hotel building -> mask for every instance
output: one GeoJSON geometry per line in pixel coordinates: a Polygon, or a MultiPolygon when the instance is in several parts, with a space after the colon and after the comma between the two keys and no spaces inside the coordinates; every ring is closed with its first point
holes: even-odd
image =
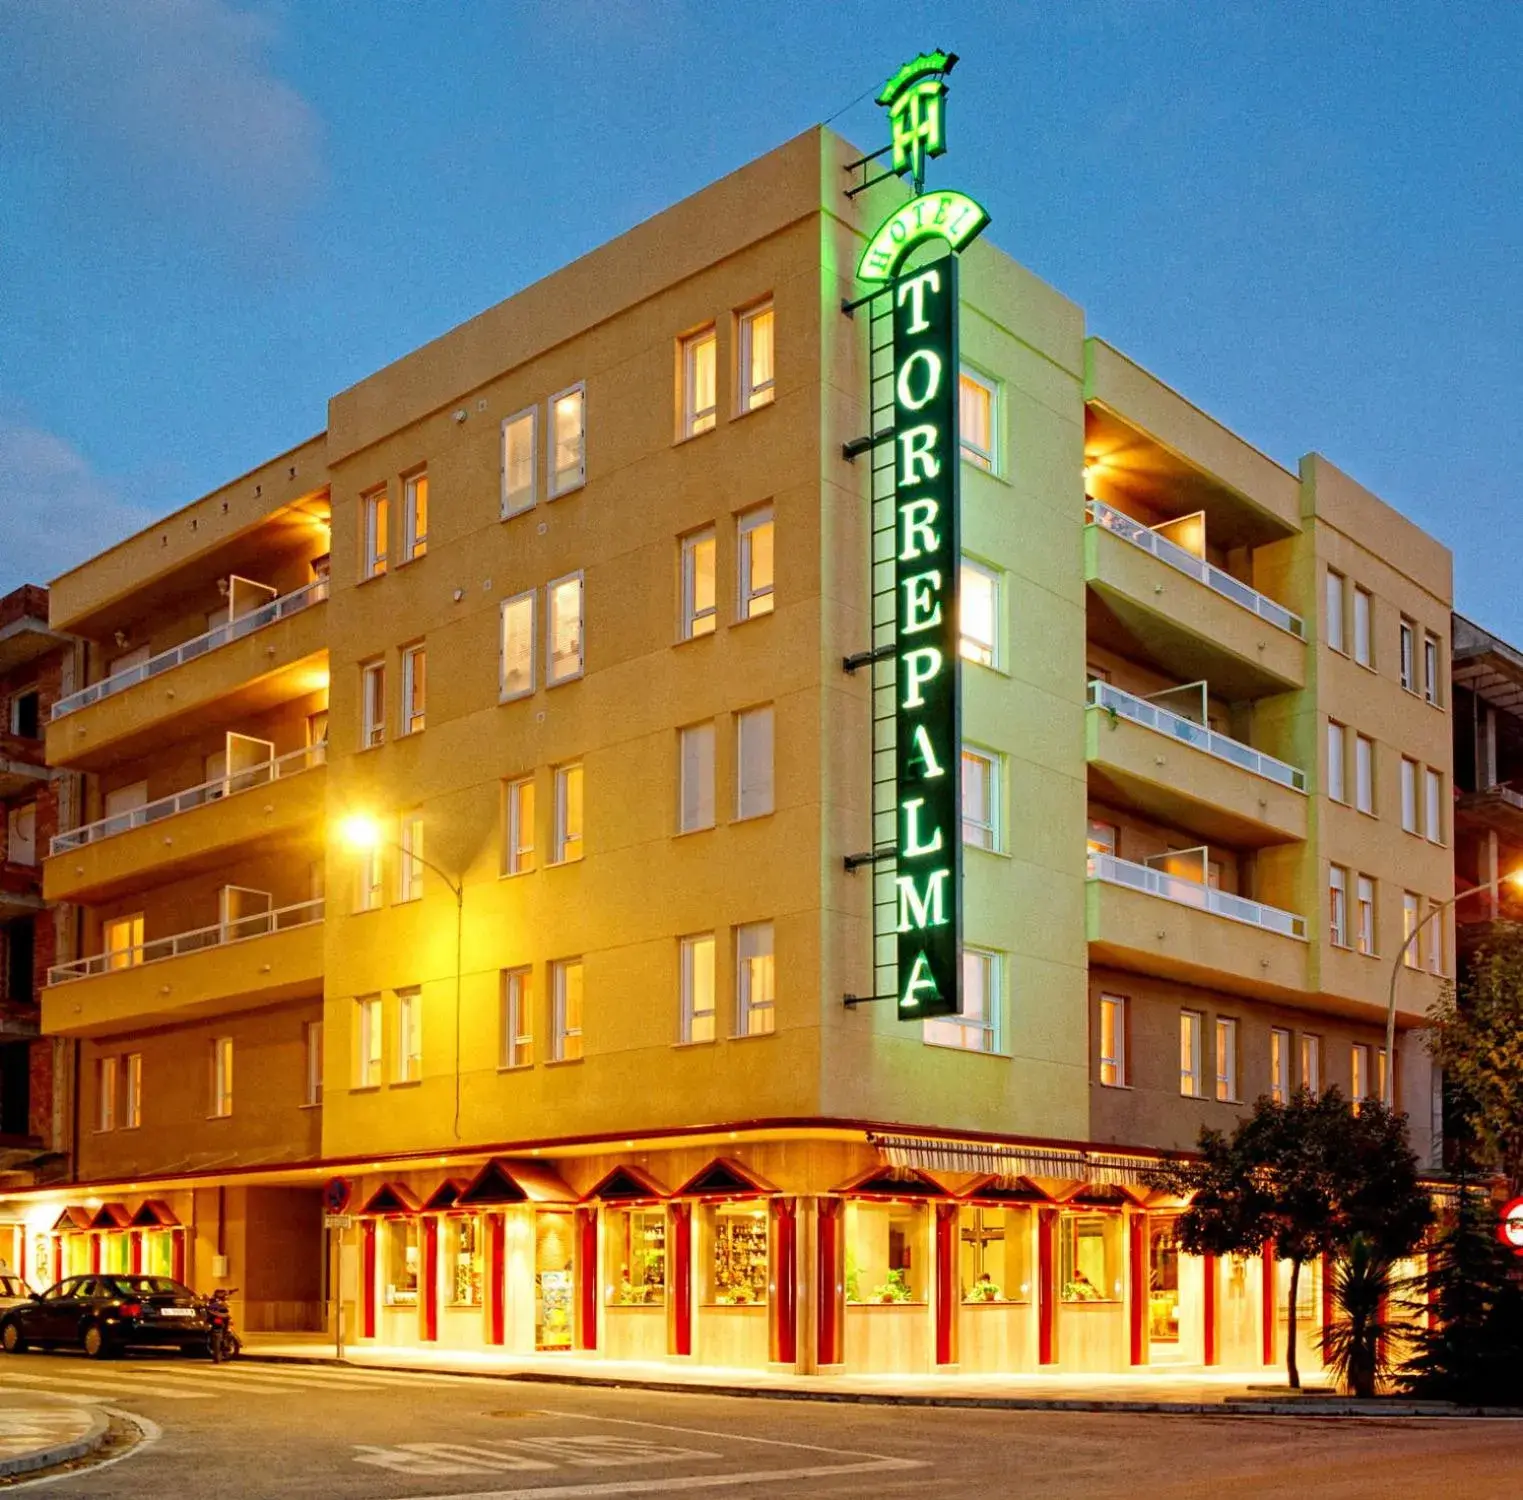
{"type": "MultiPolygon", "coordinates": [[[[1454,961],[1448,922],[1400,987],[1398,1055],[1383,1055],[1386,984],[1404,926],[1453,889],[1448,552],[1317,454],[1282,468],[1086,329],[1083,311],[984,240],[961,257],[964,1014],[910,1025],[873,995],[872,871],[847,862],[872,846],[869,674],[842,666],[870,645],[868,457],[845,454],[868,430],[869,332],[852,273],[866,236],[905,192],[892,181],[851,196],[853,147],[816,128],[332,398],[325,430],[54,582],[51,627],[87,641],[88,675],[51,709],[47,761],[88,777],[87,805],[49,843],[44,891],[82,914],[43,996],[43,1028],[81,1053],[77,1182],[0,1200],[29,1245],[34,1276],[132,1266],[236,1283],[245,1327],[321,1330],[336,1300],[350,1341],[803,1370],[1120,1370],[1165,1364],[1255,1369],[1283,1358],[1286,1268],[1267,1257],[1197,1261],[1175,1248],[1172,1204],[1141,1183],[1147,1163],[1302,1083],[1375,1097],[1387,1066],[1427,1160],[1434,1084],[1415,1027],[1454,961]],[[323,1203],[353,1220],[325,1232],[323,1203]]],[[[1309,1341],[1323,1292],[1316,1267],[1302,1281],[1309,1341]]]]}

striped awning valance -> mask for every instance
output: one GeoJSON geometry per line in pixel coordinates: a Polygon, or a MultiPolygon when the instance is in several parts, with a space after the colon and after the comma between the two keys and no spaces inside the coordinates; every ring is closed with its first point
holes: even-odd
{"type": "Polygon", "coordinates": [[[1143,1170],[1157,1163],[1154,1158],[1088,1151],[1069,1148],[1030,1147],[993,1143],[900,1136],[875,1135],[872,1140],[888,1163],[895,1167],[911,1167],[934,1171],[1064,1179],[1102,1185],[1139,1186],[1143,1170]]]}

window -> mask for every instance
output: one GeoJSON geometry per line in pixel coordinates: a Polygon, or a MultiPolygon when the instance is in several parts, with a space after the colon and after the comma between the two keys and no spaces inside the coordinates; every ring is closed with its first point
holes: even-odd
{"type": "Polygon", "coordinates": [[[1348,875],[1346,868],[1336,865],[1329,865],[1329,941],[1336,946],[1348,947],[1347,901],[1348,875]]]}
{"type": "Polygon", "coordinates": [[[564,863],[581,860],[583,848],[583,768],[580,763],[556,768],[554,775],[554,822],[552,844],[552,863],[564,863]]]}
{"type": "Polygon", "coordinates": [[[1424,668],[1424,698],[1430,705],[1441,706],[1441,660],[1440,643],[1437,637],[1425,632],[1423,644],[1424,668]]]}
{"type": "Polygon", "coordinates": [[[927,1020],[923,1024],[923,1040],[927,1043],[977,1052],[993,1053],[999,1050],[999,1021],[1001,1005],[1001,966],[998,953],[965,947],[962,954],[963,1008],[958,1015],[927,1020]]]}
{"type": "Polygon", "coordinates": [[[1372,597],[1367,590],[1356,586],[1353,591],[1353,651],[1355,662],[1365,666],[1372,666],[1372,597]]]}
{"type": "Polygon", "coordinates": [[[501,517],[505,519],[531,509],[536,504],[537,458],[537,408],[532,408],[505,419],[501,426],[501,517]]]}
{"type": "Polygon", "coordinates": [[[1444,972],[1444,946],[1445,926],[1443,918],[1437,915],[1442,902],[1433,898],[1428,904],[1429,921],[1425,924],[1427,967],[1430,973],[1441,977],[1444,972]]]}
{"type": "Polygon", "coordinates": [[[1187,1097],[1202,1097],[1201,1063],[1203,1016],[1199,1011],[1182,1010],[1180,1014],[1180,1094],[1187,1097]]]}
{"type": "Polygon", "coordinates": [[[775,397],[774,334],[774,310],[770,301],[742,314],[739,321],[739,410],[744,413],[771,403],[775,397]]]}
{"type": "Polygon", "coordinates": [[[458,1307],[480,1307],[482,1303],[483,1271],[481,1248],[481,1221],[474,1214],[454,1214],[443,1220],[441,1237],[445,1242],[443,1257],[449,1306],[458,1307]]]}
{"type": "Polygon", "coordinates": [[[682,938],[680,945],[681,969],[681,997],[680,1040],[685,1043],[714,1041],[715,1037],[715,941],[713,933],[682,938]]]}
{"type": "Polygon", "coordinates": [[[534,836],[535,804],[535,788],[532,776],[505,783],[504,874],[511,875],[526,873],[536,868],[534,836]]]}
{"type": "Polygon", "coordinates": [[[682,619],[681,638],[685,640],[714,633],[717,621],[716,594],[716,543],[713,529],[709,528],[683,538],[681,543],[682,593],[682,619]]]}
{"type": "Polygon", "coordinates": [[[1343,576],[1329,568],[1326,574],[1326,633],[1327,643],[1330,648],[1341,653],[1346,653],[1345,626],[1345,580],[1343,576]]]}
{"type": "Polygon", "coordinates": [[[210,1115],[214,1118],[226,1118],[232,1114],[233,1082],[233,1038],[220,1036],[211,1042],[210,1081],[210,1115]]]}
{"type": "Polygon", "coordinates": [[[389,506],[387,491],[383,488],[361,496],[361,520],[363,541],[362,580],[382,575],[387,571],[388,549],[389,506]]]}
{"type": "Polygon", "coordinates": [[[10,701],[10,732],[21,738],[36,739],[41,737],[40,692],[34,689],[14,693],[10,701]]]}
{"type": "Polygon", "coordinates": [[[583,1055],[583,965],[580,959],[552,961],[551,970],[553,1011],[551,1061],[579,1060],[583,1055]]]}
{"type": "Polygon", "coordinates": [[[355,1061],[354,1088],[377,1088],[382,1080],[382,1003],[379,995],[359,997],[355,1003],[355,1061]]]}
{"type": "Polygon", "coordinates": [[[846,1279],[846,1301],[855,1304],[913,1304],[924,1306],[929,1300],[931,1273],[924,1256],[926,1209],[924,1203],[847,1199],[842,1216],[846,1264],[850,1267],[846,1279]]]}
{"type": "Polygon", "coordinates": [[[741,712],[736,718],[736,817],[740,820],[770,814],[774,809],[774,710],[770,704],[741,712]]]}
{"type": "Polygon", "coordinates": [[[356,913],[371,911],[379,908],[384,901],[383,882],[384,861],[382,848],[378,844],[356,852],[356,889],[354,909],[356,913]]]}
{"type": "Polygon", "coordinates": [[[993,752],[967,747],[962,750],[961,761],[963,815],[962,840],[965,845],[989,851],[998,851],[1000,847],[1000,794],[1001,772],[1000,757],[993,752]]]}
{"type": "Polygon", "coordinates": [[[398,845],[400,857],[397,867],[397,902],[405,902],[420,899],[423,894],[423,874],[424,822],[422,812],[410,812],[403,815],[400,821],[398,845]]]}
{"type": "Polygon", "coordinates": [[[769,1034],[775,1030],[775,972],[773,923],[766,922],[739,926],[735,932],[737,967],[737,1034],[742,1037],[769,1034]]]}
{"type": "Polygon", "coordinates": [[[1091,855],[1116,855],[1118,842],[1118,829],[1116,825],[1107,822],[1090,819],[1087,828],[1087,852],[1091,855]]]}
{"type": "Polygon", "coordinates": [[[1271,1098],[1273,1102],[1283,1104],[1288,1102],[1291,1090],[1291,1031],[1279,1028],[1272,1028],[1270,1034],[1270,1058],[1271,1098]]]}
{"type": "Polygon", "coordinates": [[[715,729],[712,723],[689,726],[679,731],[679,832],[685,832],[711,828],[715,825],[715,729]]]}
{"type": "Polygon", "coordinates": [[[1418,895],[1407,890],[1403,895],[1403,961],[1407,967],[1417,969],[1421,964],[1420,953],[1421,937],[1413,937],[1420,931],[1420,899],[1418,895]]]}
{"type": "Polygon", "coordinates": [[[1362,874],[1357,877],[1356,888],[1356,945],[1359,953],[1369,956],[1376,955],[1375,894],[1375,884],[1372,878],[1362,874]]]}
{"type": "Polygon", "coordinates": [[[1321,1088],[1321,1036],[1304,1033],[1301,1037],[1301,1087],[1314,1094],[1319,1093],[1321,1088]]]}
{"type": "Polygon", "coordinates": [[[1425,836],[1431,842],[1441,845],[1444,841],[1444,832],[1442,806],[1443,798],[1443,781],[1441,773],[1431,768],[1425,768],[1424,775],[1425,805],[1425,836]]]}
{"type": "Polygon", "coordinates": [[[965,558],[961,562],[961,585],[960,653],[963,658],[990,667],[998,666],[999,576],[995,569],[965,558]]]}
{"type": "Polygon", "coordinates": [[[128,1053],[122,1057],[123,1083],[122,1116],[122,1129],[140,1128],[142,1121],[142,1053],[128,1053]]]}
{"type": "Polygon", "coordinates": [[[547,685],[553,686],[581,676],[584,670],[583,639],[583,575],[579,572],[554,581],[547,585],[547,685]]]}
{"type": "Polygon", "coordinates": [[[402,712],[401,735],[406,735],[422,731],[425,726],[426,665],[425,649],[422,645],[414,645],[402,649],[402,712]]]}
{"type": "Polygon", "coordinates": [[[959,421],[962,459],[987,472],[995,472],[997,463],[995,420],[997,408],[995,386],[990,380],[964,367],[959,376],[959,421]]]}
{"type": "Polygon", "coordinates": [[[505,600],[501,603],[500,632],[500,701],[507,701],[533,693],[535,686],[535,593],[530,591],[505,600]]]}
{"type": "Polygon", "coordinates": [[[1374,798],[1373,742],[1364,736],[1355,734],[1356,806],[1358,811],[1373,815],[1375,811],[1374,798]]]}
{"type": "Polygon", "coordinates": [[[772,506],[768,505],[744,513],[737,520],[737,557],[738,579],[737,621],[742,621],[772,613],[774,606],[774,516],[772,506]]]}
{"type": "Polygon", "coordinates": [[[720,1305],[765,1305],[768,1300],[770,1275],[768,1215],[764,1204],[737,1202],[701,1206],[699,1211],[712,1252],[703,1267],[702,1300],[720,1305]]]}
{"type": "Polygon", "coordinates": [[[1127,1085],[1127,1065],[1128,1002],[1125,996],[1102,995],[1100,999],[1099,1022],[1099,1076],[1101,1084],[1108,1087],[1123,1087],[1127,1085]]]}
{"type": "MultiPolygon", "coordinates": [[[[1376,1065],[1376,1097],[1383,1101],[1387,1098],[1387,1055],[1385,1047],[1378,1047],[1375,1055],[1376,1065]]],[[[1394,1088],[1392,1094],[1392,1100],[1394,1104],[1394,1088]]]]}
{"type": "Polygon", "coordinates": [[[1350,1097],[1357,1110],[1357,1105],[1370,1097],[1370,1045],[1355,1043],[1351,1049],[1350,1097]]]}
{"type": "Polygon", "coordinates": [[[1215,1023],[1215,1096],[1218,1101],[1231,1102],[1237,1098],[1237,1050],[1238,1024],[1237,1019],[1218,1017],[1215,1023]]]}
{"type": "Polygon", "coordinates": [[[36,804],[28,804],[11,810],[7,820],[7,839],[5,857],[9,863],[26,866],[34,866],[37,862],[36,824],[36,804]]]}
{"type": "Polygon", "coordinates": [[[680,437],[688,438],[713,429],[717,421],[717,335],[711,326],[682,340],[681,345],[682,375],[682,409],[680,437]]]}
{"type": "Polygon", "coordinates": [[[505,1070],[531,1066],[533,1059],[532,1028],[532,971],[526,967],[503,971],[501,977],[499,1051],[499,1066],[505,1070]]]}
{"type": "Polygon", "coordinates": [[[393,1082],[398,1083],[420,1082],[422,1075],[422,999],[420,990],[415,987],[397,991],[397,1049],[395,1057],[393,1082]]]}
{"type": "Polygon", "coordinates": [[[614,1306],[661,1306],[666,1302],[667,1215],[663,1206],[624,1208],[608,1205],[604,1211],[606,1268],[605,1295],[608,1304],[614,1306]]]}
{"type": "Polygon", "coordinates": [[[1343,725],[1329,720],[1327,727],[1327,795],[1335,801],[1346,802],[1346,752],[1345,745],[1346,733],[1343,725]]]}
{"type": "Polygon", "coordinates": [[[382,1232],[386,1246],[384,1299],[386,1306],[417,1307],[420,1276],[419,1233],[420,1218],[411,1216],[405,1217],[398,1216],[385,1220],[382,1232]]]}
{"type": "Polygon", "coordinates": [[[1402,826],[1405,831],[1420,834],[1417,801],[1418,767],[1414,761],[1404,757],[1401,761],[1401,786],[1402,826]]]}
{"type": "Polygon", "coordinates": [[[585,483],[585,388],[577,385],[551,399],[552,468],[548,495],[553,499],[585,483]]]}
{"type": "Polygon", "coordinates": [[[304,1031],[305,1078],[304,1103],[308,1106],[321,1105],[323,1088],[323,1021],[305,1022],[304,1031]]]}
{"type": "Polygon", "coordinates": [[[326,708],[308,715],[306,719],[306,743],[308,748],[326,746],[328,738],[329,712],[326,708]]]}
{"type": "Polygon", "coordinates": [[[1403,618],[1400,622],[1400,686],[1409,691],[1416,692],[1415,627],[1410,620],[1403,618]]]}
{"type": "Polygon", "coordinates": [[[403,479],[404,503],[404,562],[422,557],[427,551],[429,482],[426,471],[419,471],[403,479]]]}
{"type": "Polygon", "coordinates": [[[108,970],[116,970],[143,963],[144,917],[141,912],[105,921],[104,936],[108,970]]]}
{"type": "Polygon", "coordinates": [[[385,739],[385,663],[378,660],[361,665],[361,708],[362,722],[361,749],[382,745],[385,739]]]}
{"type": "Polygon", "coordinates": [[[1061,1297],[1062,1301],[1118,1301],[1122,1296],[1121,1241],[1123,1219],[1119,1213],[1101,1214],[1062,1213],[1059,1218],[1059,1234],[1061,1297]]]}
{"type": "Polygon", "coordinates": [[[98,1058],[95,1065],[97,1092],[97,1107],[96,1130],[102,1132],[114,1130],[116,1123],[116,1105],[119,1075],[118,1058],[113,1056],[98,1058]]]}

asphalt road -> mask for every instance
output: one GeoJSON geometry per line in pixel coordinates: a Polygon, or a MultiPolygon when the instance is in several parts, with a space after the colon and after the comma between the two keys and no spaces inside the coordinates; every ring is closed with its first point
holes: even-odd
{"type": "Polygon", "coordinates": [[[77,1356],[0,1356],[0,1387],[60,1395],[145,1417],[159,1435],[114,1464],[48,1483],[48,1500],[319,1496],[347,1500],[397,1500],[472,1495],[502,1500],[573,1500],[670,1493],[846,1497],[1002,1496],[1294,1497],[1469,1496],[1510,1493],[1523,1449],[1523,1421],[1345,1421],[921,1409],[627,1391],[486,1379],[243,1362],[220,1367],[173,1358],[139,1357],[94,1365],[77,1356]]]}

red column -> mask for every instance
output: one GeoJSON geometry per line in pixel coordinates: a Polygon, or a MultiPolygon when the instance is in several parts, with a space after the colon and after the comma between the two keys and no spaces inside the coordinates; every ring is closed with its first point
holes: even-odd
{"type": "Polygon", "coordinates": [[[1057,1214],[1056,1209],[1039,1209],[1038,1214],[1038,1309],[1039,1365],[1053,1365],[1057,1359],[1056,1319],[1057,1301],[1055,1242],[1057,1214]]]}
{"type": "Polygon", "coordinates": [[[842,1244],[844,1204],[842,1200],[821,1198],[818,1203],[816,1290],[817,1301],[817,1362],[821,1367],[842,1364],[842,1244]]]}
{"type": "Polygon", "coordinates": [[[502,1214],[494,1213],[486,1215],[488,1279],[489,1342],[500,1347],[505,1341],[505,1224],[502,1214]]]}
{"type": "Polygon", "coordinates": [[[1131,1215],[1129,1223],[1130,1337],[1130,1363],[1135,1366],[1148,1364],[1148,1321],[1150,1280],[1148,1262],[1148,1223],[1146,1214],[1131,1215]]]}
{"type": "Polygon", "coordinates": [[[364,1219],[361,1225],[361,1282],[360,1289],[361,1311],[361,1332],[363,1337],[374,1339],[376,1331],[376,1220],[364,1219]]]}
{"type": "Polygon", "coordinates": [[[771,1319],[771,1357],[774,1363],[794,1365],[797,1361],[797,1200],[793,1198],[777,1198],[771,1202],[773,1275],[774,1291],[771,1319]]]}
{"type": "Polygon", "coordinates": [[[100,1273],[102,1266],[102,1237],[100,1233],[91,1233],[90,1238],[90,1257],[92,1273],[100,1273]]]}
{"type": "Polygon", "coordinates": [[[957,1265],[957,1229],[959,1205],[955,1202],[935,1204],[935,1310],[936,1364],[951,1365],[958,1361],[957,1321],[960,1304],[960,1286],[957,1265]]]}
{"type": "Polygon", "coordinates": [[[430,1215],[423,1218],[421,1224],[421,1254],[420,1283],[421,1339],[427,1342],[438,1341],[438,1232],[439,1224],[437,1216],[430,1215]]]}
{"type": "Polygon", "coordinates": [[[62,1236],[56,1235],[52,1237],[53,1257],[52,1282],[56,1283],[62,1279],[64,1274],[64,1259],[63,1250],[64,1242],[62,1236]]]}
{"type": "Polygon", "coordinates": [[[1217,1309],[1219,1270],[1216,1256],[1208,1254],[1202,1257],[1203,1299],[1203,1362],[1207,1367],[1219,1364],[1217,1309]]]}
{"type": "Polygon", "coordinates": [[[186,1279],[186,1231],[182,1228],[174,1228],[172,1232],[172,1271],[174,1279],[183,1283],[186,1279]]]}
{"type": "Polygon", "coordinates": [[[671,1260],[671,1321],[669,1327],[669,1349],[674,1355],[687,1356],[692,1354],[692,1271],[692,1204],[685,1201],[675,1201],[670,1206],[671,1260]]]}
{"type": "Polygon", "coordinates": [[[597,1345],[598,1285],[597,1240],[598,1220],[595,1206],[576,1209],[577,1233],[577,1252],[574,1266],[575,1284],[577,1348],[587,1351],[596,1351],[597,1345]]]}
{"type": "MultiPolygon", "coordinates": [[[[1334,1261],[1332,1256],[1324,1255],[1321,1259],[1321,1296],[1320,1303],[1321,1329],[1325,1338],[1334,1321],[1333,1271],[1334,1261]]],[[[1307,1272],[1303,1266],[1303,1275],[1307,1272]]]]}
{"type": "Polygon", "coordinates": [[[1262,1255],[1262,1275],[1261,1316],[1262,1358],[1265,1365],[1273,1365],[1276,1361],[1276,1337],[1275,1332],[1277,1301],[1276,1290],[1276,1262],[1273,1241],[1266,1241],[1262,1255]]]}
{"type": "Polygon", "coordinates": [[[17,1273],[25,1284],[28,1278],[28,1245],[25,1227],[18,1228],[17,1235],[18,1250],[17,1257],[17,1273]]]}
{"type": "Polygon", "coordinates": [[[142,1273],[143,1239],[143,1233],[139,1230],[129,1231],[129,1273],[136,1275],[142,1273]]]}

